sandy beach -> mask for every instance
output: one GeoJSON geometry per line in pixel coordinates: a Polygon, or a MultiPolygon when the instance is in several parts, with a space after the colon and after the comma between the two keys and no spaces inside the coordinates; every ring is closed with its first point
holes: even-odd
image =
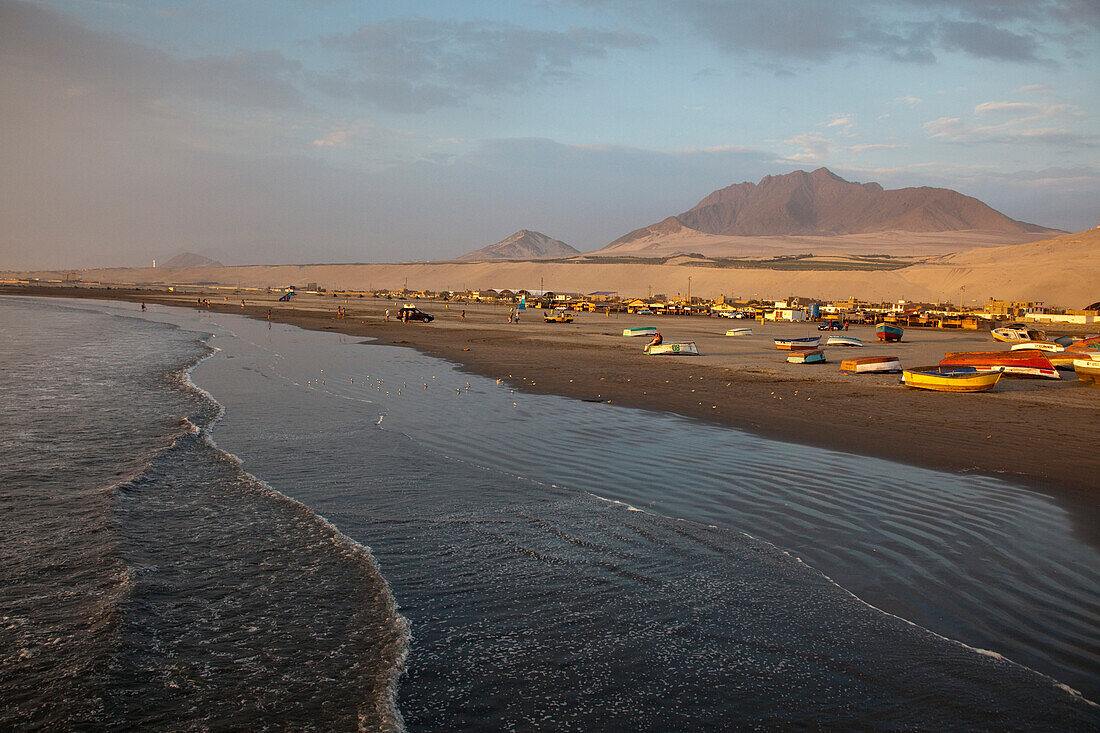
{"type": "MultiPolygon", "coordinates": [[[[206,294],[210,309],[281,321],[314,330],[329,330],[377,339],[378,344],[409,347],[457,363],[470,372],[501,380],[518,390],[559,395],[621,407],[671,412],[780,439],[953,472],[974,472],[1003,477],[1050,496],[1069,512],[1077,535],[1093,545],[1100,544],[1096,476],[1100,474],[1100,453],[1095,448],[1095,436],[1100,434],[1100,391],[1076,380],[1070,371],[1059,380],[1004,378],[992,393],[953,395],[906,389],[897,375],[842,375],[839,361],[856,356],[897,355],[906,366],[937,363],[945,351],[998,349],[987,332],[908,329],[901,344],[878,345],[870,327],[856,325],[846,334],[863,339],[863,348],[828,347],[826,365],[790,365],[772,343],[772,337],[817,334],[815,324],[765,324],[717,318],[579,314],[573,324],[544,323],[540,309],[526,310],[518,324],[506,323],[507,307],[494,305],[417,302],[437,318],[432,324],[385,322],[384,313],[394,302],[303,294],[290,303],[278,303],[275,296],[237,296],[206,294]],[[655,324],[668,342],[695,340],[700,357],[649,357],[641,351],[646,339],[622,337],[623,328],[655,324]],[[752,337],[725,337],[727,327],[753,327],[752,337]],[[346,308],[347,318],[336,319],[337,306],[346,308]]],[[[199,306],[197,295],[155,291],[22,287],[3,289],[2,293],[100,298],[193,307],[199,306]]]]}

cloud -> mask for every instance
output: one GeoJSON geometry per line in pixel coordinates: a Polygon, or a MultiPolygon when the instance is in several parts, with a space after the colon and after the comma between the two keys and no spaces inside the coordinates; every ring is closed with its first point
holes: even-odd
{"type": "Polygon", "coordinates": [[[1042,96],[1049,96],[1054,94],[1054,90],[1052,86],[1048,84],[1031,84],[1029,85],[1022,86],[1013,91],[1017,93],[1032,94],[1042,96]]]}
{"type": "Polygon", "coordinates": [[[1043,112],[1045,105],[1033,103],[1011,102],[986,102],[976,105],[973,111],[975,115],[996,114],[1015,114],[1013,115],[1026,114],[1035,115],[1043,112]]]}
{"type": "Polygon", "coordinates": [[[0,3],[0,62],[23,75],[36,75],[46,86],[60,84],[108,103],[124,105],[182,99],[237,108],[259,108],[273,110],[301,108],[304,103],[295,85],[302,72],[301,65],[276,51],[241,51],[231,55],[181,59],[111,35],[91,31],[50,10],[25,3],[9,1],[0,3]]]}
{"type": "Polygon", "coordinates": [[[568,78],[582,60],[604,58],[613,50],[646,48],[656,43],[653,38],[625,31],[603,31],[576,27],[563,31],[534,30],[496,21],[468,21],[414,19],[384,21],[365,25],[350,33],[322,38],[321,45],[348,58],[352,65],[343,76],[327,80],[330,91],[339,92],[341,87],[379,108],[402,112],[422,112],[438,107],[459,105],[473,95],[490,95],[515,91],[568,78]]]}
{"type": "Polygon", "coordinates": [[[1020,62],[1036,62],[1041,60],[1038,55],[1039,43],[1035,37],[1016,33],[979,22],[946,21],[941,24],[940,46],[949,51],[960,51],[979,58],[996,60],[1020,62]]]}
{"type": "Polygon", "coordinates": [[[788,160],[803,163],[815,163],[822,162],[826,159],[837,149],[834,142],[819,135],[811,134],[801,134],[782,141],[783,143],[799,148],[800,152],[787,156],[788,160]]]}
{"type": "Polygon", "coordinates": [[[901,96],[894,99],[894,105],[905,105],[910,107],[914,107],[922,103],[923,99],[913,96],[901,96]]]}
{"type": "Polygon", "coordinates": [[[994,0],[910,0],[906,2],[847,2],[843,0],[786,0],[780,4],[745,0],[664,0],[645,3],[623,0],[573,0],[569,3],[602,8],[636,19],[644,7],[650,14],[662,12],[665,25],[686,22],[702,37],[724,51],[780,73],[790,73],[792,65],[858,56],[875,56],[902,62],[922,64],[934,63],[941,52],[958,52],[989,60],[1052,65],[1040,52],[1047,49],[1073,54],[1074,39],[1100,27],[1100,5],[1088,0],[1052,0],[1001,2],[994,0]]]}
{"type": "Polygon", "coordinates": [[[841,127],[846,130],[854,126],[855,122],[855,116],[851,114],[845,114],[839,113],[831,115],[829,121],[821,124],[826,127],[841,127]]]}
{"type": "Polygon", "coordinates": [[[895,149],[900,146],[893,144],[880,144],[862,144],[850,146],[848,150],[856,153],[860,153],[869,151],[880,150],[895,149]]]}
{"type": "Polygon", "coordinates": [[[1074,144],[1091,147],[1097,143],[1098,136],[1091,133],[1074,132],[1066,126],[1085,116],[1077,106],[1065,104],[1022,102],[991,102],[980,103],[973,108],[973,119],[965,120],[959,117],[945,116],[925,123],[923,127],[931,138],[954,142],[993,142],[997,143],[1020,142],[1047,144],[1074,144]],[[1002,120],[994,123],[980,121],[989,118],[1002,120]],[[1052,126],[1050,121],[1060,121],[1063,126],[1052,126]]]}

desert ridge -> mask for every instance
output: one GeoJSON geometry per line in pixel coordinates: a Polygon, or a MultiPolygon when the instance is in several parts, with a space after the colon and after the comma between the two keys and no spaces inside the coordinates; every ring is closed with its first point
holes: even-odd
{"type": "MultiPolygon", "coordinates": [[[[805,263],[804,269],[770,269],[764,262],[752,267],[695,266],[693,258],[676,258],[676,264],[652,264],[645,261],[493,261],[430,263],[271,265],[216,267],[90,269],[78,272],[81,281],[137,285],[205,284],[257,288],[280,288],[314,282],[327,289],[362,290],[413,288],[429,290],[518,289],[570,292],[614,291],[623,297],[643,297],[650,293],[683,294],[711,298],[723,295],[745,298],[780,299],[796,294],[831,300],[857,299],[875,302],[908,301],[981,303],[990,298],[1040,301],[1060,307],[1081,308],[1100,299],[1095,280],[1086,274],[1100,272],[1100,228],[1031,243],[977,250],[921,260],[895,269],[846,269],[852,261],[833,262],[826,258],[805,263]]],[[[2,273],[5,279],[37,277],[43,280],[60,280],[68,273],[61,271],[2,273]]]]}

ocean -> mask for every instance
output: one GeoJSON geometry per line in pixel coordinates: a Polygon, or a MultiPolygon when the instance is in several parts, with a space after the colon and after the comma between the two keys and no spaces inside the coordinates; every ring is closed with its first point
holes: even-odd
{"type": "Polygon", "coordinates": [[[1041,496],[990,477],[947,474],[774,441],[673,416],[519,392],[409,350],[371,345],[360,339],[207,312],[84,301],[0,297],[0,332],[7,347],[0,358],[0,468],[3,515],[0,663],[0,726],[68,728],[399,730],[636,730],[777,728],[1071,730],[1097,727],[1100,567],[1098,552],[1074,539],[1063,511],[1041,496]]]}

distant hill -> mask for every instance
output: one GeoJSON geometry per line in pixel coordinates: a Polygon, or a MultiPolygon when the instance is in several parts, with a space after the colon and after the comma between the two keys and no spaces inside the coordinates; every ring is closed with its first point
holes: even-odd
{"type": "Polygon", "coordinates": [[[191,252],[182,252],[162,263],[161,267],[177,268],[194,267],[221,267],[224,265],[219,261],[209,257],[191,252]]]}
{"type": "Polygon", "coordinates": [[[528,230],[520,230],[500,242],[487,246],[462,256],[459,260],[498,260],[502,259],[521,260],[547,258],[569,257],[579,254],[579,250],[561,241],[540,233],[528,230]]]}
{"type": "Polygon", "coordinates": [[[667,240],[715,237],[820,237],[902,232],[918,234],[979,231],[1023,241],[1063,232],[1012,219],[978,200],[949,189],[925,187],[885,190],[877,183],[851,183],[822,167],[812,172],[798,171],[783,175],[764,177],[759,183],[743,182],[715,191],[686,212],[630,232],[597,252],[601,254],[637,252],[660,249],[667,240]]]}

